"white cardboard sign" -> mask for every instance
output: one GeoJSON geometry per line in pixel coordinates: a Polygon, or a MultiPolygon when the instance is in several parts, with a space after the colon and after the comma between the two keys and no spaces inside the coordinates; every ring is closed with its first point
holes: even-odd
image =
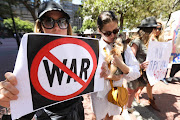
{"type": "Polygon", "coordinates": [[[151,86],[153,85],[160,80],[164,78],[166,73],[168,64],[172,49],[172,41],[164,42],[162,42],[150,41],[148,47],[148,49],[146,61],[149,61],[149,64],[146,70],[147,77],[149,82],[151,86]]]}
{"type": "Polygon", "coordinates": [[[10,103],[12,119],[17,119],[27,114],[38,110],[61,102],[66,101],[71,99],[88,93],[95,92],[103,90],[104,80],[100,76],[100,68],[103,62],[103,58],[99,52],[99,43],[97,39],[95,39],[71,36],[64,36],[49,34],[37,34],[34,33],[30,34],[25,34],[22,39],[15,66],[13,74],[17,77],[18,83],[17,88],[20,92],[18,95],[18,100],[11,101],[10,103]]]}

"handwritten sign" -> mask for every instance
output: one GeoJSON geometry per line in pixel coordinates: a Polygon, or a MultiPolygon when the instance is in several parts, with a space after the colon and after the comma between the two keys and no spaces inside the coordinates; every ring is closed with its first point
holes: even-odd
{"type": "Polygon", "coordinates": [[[147,57],[147,59],[145,60],[149,61],[149,64],[146,71],[147,77],[149,82],[151,86],[155,84],[157,82],[165,77],[166,72],[169,61],[170,55],[171,55],[172,45],[172,41],[166,42],[162,42],[150,41],[148,48],[147,57]]]}

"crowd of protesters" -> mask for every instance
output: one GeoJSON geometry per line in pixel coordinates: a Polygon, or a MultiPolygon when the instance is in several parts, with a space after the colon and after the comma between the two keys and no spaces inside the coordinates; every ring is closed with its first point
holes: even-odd
{"type": "MultiPolygon", "coordinates": [[[[164,36],[164,24],[159,20],[154,17],[147,17],[141,21],[141,23],[138,27],[139,29],[137,33],[132,37],[130,43],[123,52],[125,53],[119,57],[120,56],[114,55],[111,63],[119,68],[122,72],[122,74],[112,75],[114,76],[109,77],[110,73],[110,69],[105,61],[103,62],[100,75],[105,81],[104,90],[99,93],[91,93],[92,100],[92,104],[95,115],[97,120],[112,120],[114,115],[120,115],[122,109],[118,106],[111,103],[107,100],[107,93],[110,91],[111,87],[109,84],[109,80],[113,80],[113,85],[116,87],[122,87],[123,79],[127,79],[128,89],[128,95],[129,97],[127,105],[122,107],[125,109],[123,112],[133,112],[134,110],[131,105],[135,97],[137,103],[140,103],[139,96],[143,88],[146,87],[149,100],[149,104],[156,110],[160,112],[152,93],[153,86],[150,85],[146,74],[146,70],[149,63],[149,61],[146,61],[147,51],[148,45],[150,41],[166,42],[167,40],[164,36]]],[[[63,10],[62,6],[52,1],[41,3],[38,12],[38,18],[36,22],[35,29],[35,33],[47,33],[65,35],[72,35],[72,30],[71,26],[69,22],[70,16],[63,10]]],[[[39,120],[45,119],[50,120],[50,119],[57,120],[84,120],[84,111],[82,103],[83,97],[78,97],[49,107],[48,107],[27,115],[19,119],[26,119],[28,120],[33,118],[39,120]]],[[[104,59],[106,55],[103,50],[110,52],[113,47],[114,40],[118,37],[119,30],[118,25],[118,21],[117,17],[114,12],[110,11],[104,11],[98,16],[97,23],[98,30],[101,35],[101,37],[99,41],[100,45],[100,51],[103,51],[104,59]]],[[[5,75],[6,80],[0,82],[0,105],[4,107],[10,107],[10,100],[17,100],[19,91],[16,87],[18,83],[17,79],[13,73],[7,72],[5,75]]],[[[173,77],[175,73],[173,71],[171,77],[173,77]]]]}

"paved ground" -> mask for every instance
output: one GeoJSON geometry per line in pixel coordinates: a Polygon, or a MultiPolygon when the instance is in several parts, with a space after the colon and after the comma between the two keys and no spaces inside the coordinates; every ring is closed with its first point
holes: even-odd
{"type": "MultiPolygon", "coordinates": [[[[148,99],[146,92],[146,89],[143,89],[141,100],[141,104],[137,104],[134,100],[133,105],[136,110],[133,114],[130,114],[131,119],[134,120],[180,120],[180,72],[179,72],[174,76],[178,77],[178,81],[174,81],[170,83],[167,85],[162,82],[158,82],[153,88],[153,94],[156,100],[156,102],[161,111],[161,112],[154,111],[148,104],[147,98],[148,99]]],[[[0,39],[0,41],[4,44],[0,45],[0,80],[4,80],[4,73],[7,71],[13,71],[13,69],[17,53],[17,47],[15,39],[0,39]]],[[[93,112],[91,108],[90,96],[88,95],[84,95],[84,102],[83,100],[85,111],[85,120],[95,120],[95,117],[93,112]]],[[[118,115],[114,117],[114,120],[124,120],[123,116],[118,115]]],[[[7,111],[5,109],[1,107],[0,114],[1,115],[7,111]]]]}
{"type": "MultiPolygon", "coordinates": [[[[134,100],[133,105],[136,110],[136,111],[131,114],[129,114],[132,120],[180,120],[180,71],[175,75],[178,80],[179,81],[174,81],[170,83],[167,85],[160,81],[156,84],[154,85],[153,90],[153,96],[155,97],[157,105],[160,108],[161,112],[158,112],[153,109],[148,103],[148,98],[146,93],[146,89],[144,88],[141,95],[140,100],[141,104],[137,104],[134,100]]],[[[86,120],[95,120],[95,118],[93,112],[91,108],[90,100],[90,96],[88,95],[84,95],[85,101],[84,100],[84,105],[86,116],[86,120]]],[[[122,116],[118,115],[116,116],[115,116],[113,120],[125,120],[122,116]]]]}
{"type": "Polygon", "coordinates": [[[15,39],[9,38],[5,39],[0,39],[0,42],[1,40],[2,44],[0,44],[0,65],[1,63],[0,70],[0,80],[3,80],[4,78],[4,73],[8,71],[12,71],[14,66],[17,53],[18,50],[17,45],[15,39]]]}

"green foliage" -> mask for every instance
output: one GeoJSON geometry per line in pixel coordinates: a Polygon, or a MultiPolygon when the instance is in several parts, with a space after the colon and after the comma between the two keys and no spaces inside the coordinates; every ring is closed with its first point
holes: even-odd
{"type": "Polygon", "coordinates": [[[80,31],[81,31],[81,32],[86,30],[87,29],[91,29],[95,30],[96,29],[96,25],[95,21],[91,19],[88,19],[84,21],[82,27],[80,31]]]}
{"type": "Polygon", "coordinates": [[[72,0],[60,0],[60,2],[62,2],[67,1],[72,2],[72,0]]]}
{"type": "MultiPolygon", "coordinates": [[[[17,17],[18,18],[14,18],[16,26],[17,31],[20,32],[33,32],[33,30],[34,24],[29,21],[24,21],[20,19],[17,17]]],[[[3,23],[5,26],[7,28],[11,30],[13,30],[13,32],[15,32],[13,28],[13,23],[11,18],[6,18],[8,19],[4,19],[3,23]]]]}
{"type": "Polygon", "coordinates": [[[23,4],[25,6],[32,16],[32,17],[34,20],[35,22],[36,18],[37,20],[36,13],[35,14],[36,10],[39,6],[41,2],[41,0],[0,0],[3,2],[0,2],[1,9],[0,12],[0,17],[5,18],[10,17],[8,16],[12,16],[10,15],[15,13],[14,12],[12,13],[11,14],[10,7],[15,6],[15,7],[19,7],[23,4]]]}
{"type": "MultiPolygon", "coordinates": [[[[92,21],[92,22],[96,23],[97,18],[99,14],[103,11],[107,11],[109,10],[114,11],[117,15],[120,21],[120,26],[123,26],[123,28],[129,28],[131,29],[138,26],[140,24],[141,20],[145,18],[150,16],[154,16],[163,20],[167,20],[168,17],[170,13],[179,9],[180,7],[180,0],[178,2],[176,1],[178,0],[86,0],[83,2],[83,6],[81,12],[81,13],[83,16],[83,17],[87,16],[91,17],[92,21]],[[176,2],[178,3],[176,4],[175,4],[176,2]]],[[[90,23],[85,23],[88,24],[92,24],[90,23]]]]}
{"type": "Polygon", "coordinates": [[[33,19],[34,19],[35,22],[37,18],[36,13],[36,9],[38,9],[40,4],[41,4],[41,0],[16,0],[17,3],[22,3],[27,9],[31,14],[33,19]]]}
{"type": "Polygon", "coordinates": [[[16,5],[16,2],[13,0],[2,0],[0,3],[1,8],[0,13],[0,17],[5,18],[8,16],[10,16],[11,13],[9,4],[7,3],[10,3],[12,5],[16,5]]]}
{"type": "Polygon", "coordinates": [[[4,5],[0,3],[1,8],[0,13],[0,17],[5,18],[7,14],[10,14],[10,12],[8,8],[10,8],[6,5],[4,5]]]}
{"type": "Polygon", "coordinates": [[[80,33],[80,30],[78,30],[77,26],[73,26],[72,30],[74,34],[75,33],[80,33]]]}
{"type": "MultiPolygon", "coordinates": [[[[82,14],[85,16],[91,16],[91,17],[96,24],[96,21],[99,14],[103,11],[109,11],[109,10],[113,11],[118,14],[119,20],[125,17],[125,16],[129,11],[131,14],[135,14],[132,12],[133,4],[131,4],[135,1],[133,0],[87,0],[85,1],[84,1],[82,10],[82,14]]],[[[123,24],[123,20],[120,24],[122,25],[123,24]]]]}

